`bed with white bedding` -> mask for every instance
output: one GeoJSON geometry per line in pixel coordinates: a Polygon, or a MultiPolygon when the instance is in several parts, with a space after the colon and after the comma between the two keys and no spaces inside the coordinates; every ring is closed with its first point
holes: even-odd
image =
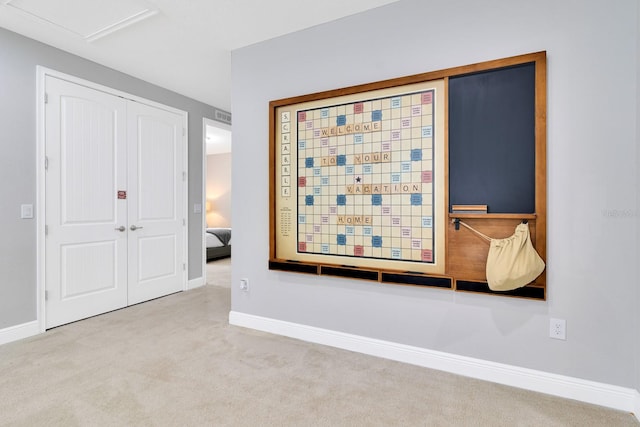
{"type": "Polygon", "coordinates": [[[205,233],[207,253],[207,261],[231,256],[231,228],[207,228],[205,233]]]}

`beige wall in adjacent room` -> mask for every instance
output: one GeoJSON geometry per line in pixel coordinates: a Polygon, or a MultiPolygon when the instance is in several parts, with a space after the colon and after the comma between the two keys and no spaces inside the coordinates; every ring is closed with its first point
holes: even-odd
{"type": "Polygon", "coordinates": [[[231,227],[231,153],[226,153],[222,154],[207,155],[206,203],[207,212],[206,217],[207,227],[231,227]]]}

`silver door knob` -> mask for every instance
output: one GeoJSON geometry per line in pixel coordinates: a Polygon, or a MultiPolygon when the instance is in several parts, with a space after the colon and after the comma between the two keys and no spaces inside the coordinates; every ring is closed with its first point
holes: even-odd
{"type": "Polygon", "coordinates": [[[134,231],[138,229],[142,229],[143,228],[142,226],[138,227],[135,225],[131,225],[130,228],[130,230],[134,231]]]}
{"type": "Polygon", "coordinates": [[[119,226],[121,227],[116,227],[115,230],[122,232],[123,232],[127,229],[123,226],[119,226]]]}

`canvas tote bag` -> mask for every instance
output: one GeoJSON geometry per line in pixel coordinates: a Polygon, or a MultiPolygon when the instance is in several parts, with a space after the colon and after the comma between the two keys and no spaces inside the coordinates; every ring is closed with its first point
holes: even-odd
{"type": "Polygon", "coordinates": [[[513,290],[524,286],[536,279],[544,270],[545,264],[531,243],[528,223],[522,223],[517,226],[513,235],[502,239],[492,239],[461,221],[459,223],[488,241],[490,245],[486,265],[486,275],[489,288],[495,291],[504,291],[513,290]]]}

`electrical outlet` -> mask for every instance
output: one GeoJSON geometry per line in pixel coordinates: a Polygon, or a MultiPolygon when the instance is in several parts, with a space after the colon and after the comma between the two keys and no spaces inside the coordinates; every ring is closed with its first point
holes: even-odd
{"type": "Polygon", "coordinates": [[[550,318],[550,325],[549,334],[550,338],[558,339],[562,340],[566,340],[566,320],[560,319],[550,318]]]}
{"type": "Polygon", "coordinates": [[[249,280],[245,278],[240,280],[240,289],[246,292],[248,291],[249,281],[249,280]]]}

